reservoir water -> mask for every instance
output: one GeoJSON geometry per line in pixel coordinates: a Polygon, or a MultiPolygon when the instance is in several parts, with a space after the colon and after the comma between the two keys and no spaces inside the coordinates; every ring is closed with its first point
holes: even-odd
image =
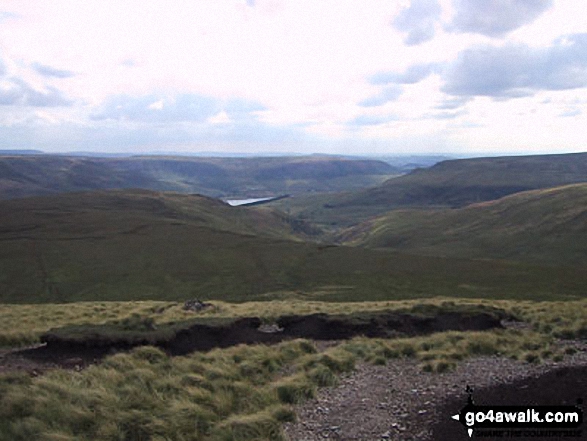
{"type": "Polygon", "coordinates": [[[268,201],[275,199],[275,197],[270,197],[266,198],[257,198],[241,199],[237,199],[225,200],[225,202],[232,206],[248,205],[261,202],[268,201]]]}
{"type": "Polygon", "coordinates": [[[223,201],[227,203],[232,206],[254,205],[261,204],[267,202],[274,201],[290,197],[290,195],[284,195],[270,197],[258,198],[234,199],[228,199],[223,201]]]}

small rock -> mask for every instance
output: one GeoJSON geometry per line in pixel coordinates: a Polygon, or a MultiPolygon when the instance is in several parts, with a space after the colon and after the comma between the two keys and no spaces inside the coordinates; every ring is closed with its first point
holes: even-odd
{"type": "Polygon", "coordinates": [[[198,312],[203,310],[205,309],[214,306],[210,303],[203,302],[198,299],[193,299],[185,302],[183,306],[183,309],[187,311],[194,311],[198,312]]]}

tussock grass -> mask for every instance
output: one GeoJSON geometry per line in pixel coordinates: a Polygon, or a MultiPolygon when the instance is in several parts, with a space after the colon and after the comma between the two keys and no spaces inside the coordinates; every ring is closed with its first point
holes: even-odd
{"type": "MultiPolygon", "coordinates": [[[[216,307],[197,316],[221,319],[246,315],[262,315],[268,323],[277,315],[321,312],[345,314],[382,309],[426,312],[438,308],[470,307],[488,311],[498,307],[529,323],[529,328],[496,330],[481,332],[447,332],[411,338],[383,339],[354,338],[320,353],[310,341],[296,340],[272,346],[240,346],[171,358],[157,348],[147,346],[111,356],[81,372],[55,370],[35,379],[21,373],[0,375],[0,440],[14,441],[36,439],[59,440],[282,440],[281,423],[295,418],[290,405],[313,397],[319,387],[336,385],[340,373],[351,371],[359,360],[380,364],[407,357],[418,361],[424,371],[440,373],[453,369],[459,361],[471,357],[492,355],[510,357],[528,363],[537,363],[549,358],[560,360],[573,351],[557,344],[558,337],[581,337],[587,318],[587,301],[555,302],[527,302],[450,299],[439,298],[423,301],[336,303],[281,301],[245,304],[215,303],[216,307]]],[[[150,324],[174,323],[196,315],[181,310],[181,305],[173,302],[131,302],[93,303],[67,305],[1,305],[0,310],[6,312],[7,322],[0,323],[0,335],[8,339],[12,330],[30,326],[28,330],[34,336],[60,324],[108,322],[150,324]]],[[[25,339],[14,338],[19,344],[25,343],[25,339]]]]}
{"type": "MultiPolygon", "coordinates": [[[[286,406],[298,400],[286,395],[309,397],[315,392],[318,383],[299,363],[311,357],[320,358],[312,344],[305,341],[292,341],[274,346],[241,346],[183,357],[171,358],[158,349],[151,347],[138,348],[129,353],[119,353],[81,372],[54,370],[41,377],[35,378],[14,374],[0,377],[0,391],[3,397],[0,407],[0,440],[16,441],[46,438],[50,434],[50,439],[103,440],[145,440],[150,439],[199,440],[225,439],[230,440],[281,439],[281,422],[293,420],[293,412],[286,406]],[[281,373],[286,366],[294,366],[292,374],[284,377],[281,373]]],[[[315,365],[327,369],[318,359],[315,365]]]]}
{"type": "Polygon", "coordinates": [[[0,440],[61,439],[91,440],[95,439],[130,440],[164,439],[183,440],[282,440],[281,422],[294,420],[294,415],[289,405],[314,396],[317,387],[335,383],[335,374],[354,367],[353,355],[337,347],[319,355],[313,344],[302,339],[273,346],[242,346],[171,358],[155,347],[140,347],[128,353],[116,354],[81,372],[54,370],[39,378],[13,374],[0,377],[0,388],[3,398],[0,408],[0,440]]]}
{"type": "Polygon", "coordinates": [[[197,313],[183,310],[180,302],[143,301],[133,301],[131,302],[78,302],[70,304],[34,304],[28,305],[0,304],[0,346],[21,346],[37,343],[40,335],[53,328],[58,328],[71,325],[118,323],[126,324],[130,327],[145,320],[153,325],[173,323],[199,317],[213,317],[226,318],[244,316],[259,316],[267,322],[271,322],[278,316],[288,314],[308,314],[322,312],[344,314],[358,311],[408,307],[416,302],[411,301],[348,303],[332,303],[312,301],[279,301],[236,303],[218,301],[212,302],[216,307],[197,313]]]}
{"type": "Polygon", "coordinates": [[[269,324],[281,315],[322,313],[337,314],[350,314],[366,311],[389,310],[409,310],[413,312],[425,312],[434,307],[449,309],[455,307],[485,308],[489,311],[499,308],[531,324],[536,331],[559,338],[587,338],[587,300],[531,302],[526,301],[446,298],[439,297],[430,299],[362,302],[327,302],[299,300],[234,303],[214,301],[214,307],[198,313],[184,311],[180,302],[145,301],[119,302],[80,302],[69,304],[0,305],[0,346],[13,347],[37,343],[40,335],[48,330],[68,325],[122,323],[155,326],[180,322],[198,317],[213,318],[227,318],[247,316],[258,316],[269,324]]]}
{"type": "Polygon", "coordinates": [[[356,338],[319,353],[309,341],[295,340],[272,346],[239,346],[181,357],[170,357],[155,347],[140,347],[128,353],[115,354],[81,372],[56,370],[36,378],[15,374],[0,376],[0,440],[16,441],[33,439],[118,440],[168,439],[179,440],[282,440],[281,423],[295,418],[290,406],[315,396],[317,388],[336,384],[338,374],[353,370],[358,359],[379,364],[401,357],[410,357],[420,361],[424,371],[441,373],[452,369],[459,360],[478,355],[497,355],[517,358],[528,363],[536,363],[545,358],[564,355],[554,344],[553,337],[531,330],[504,329],[485,332],[447,332],[422,337],[391,339],[356,338]]]}

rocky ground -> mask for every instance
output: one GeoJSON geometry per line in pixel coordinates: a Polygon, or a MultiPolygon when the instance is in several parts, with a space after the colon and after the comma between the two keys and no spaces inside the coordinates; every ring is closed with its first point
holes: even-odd
{"type": "MultiPolygon", "coordinates": [[[[398,359],[389,361],[385,367],[362,363],[351,373],[344,375],[336,387],[321,389],[316,399],[307,402],[297,407],[297,423],[285,425],[286,438],[291,441],[342,440],[416,440],[455,441],[468,439],[464,427],[450,418],[465,405],[467,396],[466,389],[467,384],[474,389],[473,396],[477,404],[506,404],[511,405],[532,403],[555,404],[575,404],[578,397],[587,400],[587,342],[560,342],[576,349],[576,353],[557,363],[548,361],[538,365],[497,357],[480,357],[461,362],[454,371],[440,374],[423,372],[417,361],[412,359],[398,359]]],[[[36,376],[52,368],[82,369],[97,360],[89,354],[84,358],[58,357],[39,348],[30,348],[27,352],[0,350],[0,372],[24,371],[36,376]]],[[[318,342],[319,350],[324,350],[339,342],[318,342]]],[[[572,439],[587,439],[587,429],[583,428],[583,438],[572,439]]]]}
{"type": "MultiPolygon", "coordinates": [[[[439,374],[423,372],[415,360],[405,359],[391,361],[385,366],[360,364],[356,371],[343,377],[337,387],[321,389],[316,399],[305,403],[297,408],[298,421],[285,426],[287,438],[292,441],[343,440],[447,440],[468,439],[464,426],[449,418],[466,404],[467,394],[465,389],[468,384],[478,392],[472,394],[481,398],[500,385],[511,385],[514,394],[520,399],[533,401],[537,394],[545,404],[560,404],[560,395],[566,396],[575,404],[577,398],[587,399],[587,343],[566,342],[578,349],[577,353],[557,363],[548,360],[543,364],[535,365],[498,357],[476,358],[461,362],[453,372],[439,374]],[[573,382],[557,387],[557,381],[544,376],[570,366],[580,366],[581,371],[573,372],[573,382]],[[541,384],[531,384],[542,378],[541,384]],[[557,402],[548,401],[550,397],[557,402]],[[556,389],[547,390],[546,386],[556,389]]],[[[486,403],[491,404],[527,404],[526,400],[516,403],[486,403]]],[[[504,391],[498,390],[498,396],[508,396],[504,391]]]]}

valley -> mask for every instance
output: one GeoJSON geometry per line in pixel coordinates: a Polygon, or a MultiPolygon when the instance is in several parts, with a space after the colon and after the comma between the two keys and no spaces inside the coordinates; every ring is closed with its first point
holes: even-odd
{"type": "Polygon", "coordinates": [[[506,370],[522,382],[527,368],[541,376],[585,365],[587,329],[586,288],[587,154],[450,160],[402,173],[387,164],[368,160],[309,158],[184,159],[172,158],[69,158],[45,156],[0,157],[0,346],[0,440],[55,439],[103,439],[280,440],[373,430],[386,439],[401,439],[407,430],[425,432],[418,424],[441,431],[443,399],[459,395],[440,391],[442,387],[455,388],[467,374],[488,388],[508,384],[506,370]],[[345,390],[382,394],[380,379],[399,370],[435,391],[420,412],[408,405],[409,383],[397,384],[401,402],[381,394],[383,406],[370,427],[369,409],[354,400],[361,422],[335,424],[345,412],[338,401],[345,390]],[[234,207],[220,199],[263,199],[292,193],[289,197],[234,207]],[[211,303],[198,313],[181,307],[190,298],[211,303]],[[316,416],[316,406],[333,406],[337,414],[316,416]],[[495,373],[499,381],[488,383],[480,380],[495,373]],[[396,429],[382,430],[393,419],[396,429]]]}

